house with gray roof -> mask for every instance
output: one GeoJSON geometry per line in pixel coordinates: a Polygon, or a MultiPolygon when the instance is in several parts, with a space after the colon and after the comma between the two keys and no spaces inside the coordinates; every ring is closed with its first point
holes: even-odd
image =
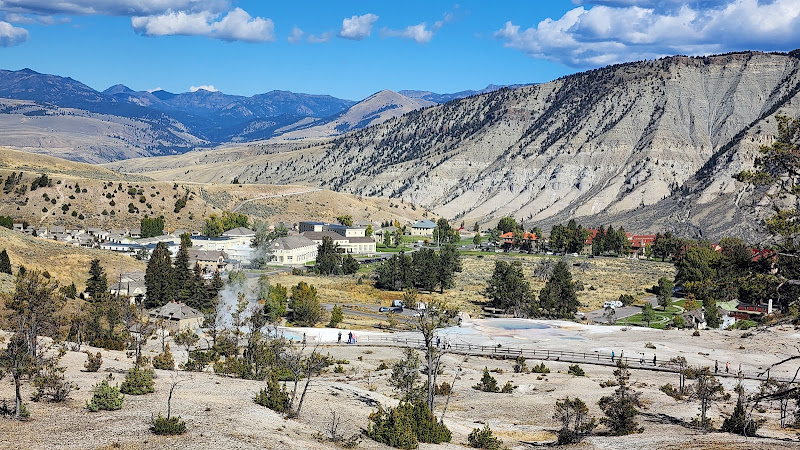
{"type": "Polygon", "coordinates": [[[167,320],[167,328],[173,332],[179,332],[187,329],[198,330],[202,325],[204,318],[203,314],[196,310],[180,302],[173,301],[158,308],[153,309],[149,313],[150,322],[156,322],[160,320],[167,320]]]}
{"type": "Polygon", "coordinates": [[[271,248],[274,262],[283,265],[300,265],[316,259],[317,255],[317,243],[310,239],[304,236],[286,236],[272,241],[271,248]]]}
{"type": "Polygon", "coordinates": [[[411,236],[433,236],[433,231],[436,227],[435,223],[429,220],[425,219],[420,221],[416,223],[411,226],[411,236]]]}

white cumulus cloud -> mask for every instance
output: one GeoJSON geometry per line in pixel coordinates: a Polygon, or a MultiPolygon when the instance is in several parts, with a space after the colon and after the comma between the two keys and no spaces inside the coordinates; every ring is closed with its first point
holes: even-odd
{"type": "Polygon", "coordinates": [[[42,15],[64,14],[71,15],[99,15],[122,16],[142,16],[157,15],[172,11],[182,11],[189,12],[210,11],[216,13],[224,11],[230,3],[226,0],[0,0],[0,10],[9,12],[42,15]]]}
{"type": "MultiPolygon", "coordinates": [[[[388,37],[398,37],[411,40],[421,44],[429,42],[433,37],[437,31],[447,23],[455,19],[455,12],[446,12],[441,19],[434,22],[433,26],[429,27],[425,21],[415,25],[411,25],[403,29],[396,30],[384,27],[381,31],[381,36],[385,38],[388,37]]],[[[457,4],[454,10],[458,8],[457,4]]]]}
{"type": "Polygon", "coordinates": [[[266,42],[275,40],[274,27],[272,20],[252,16],[240,8],[235,8],[219,20],[215,20],[220,16],[207,11],[195,13],[189,13],[181,11],[152,16],[137,16],[130,19],[135,31],[141,34],[151,36],[179,35],[196,36],[203,36],[227,41],[266,42]]]}
{"type": "Polygon", "coordinates": [[[797,47],[796,31],[800,25],[800,0],[775,0],[769,3],[753,0],[699,1],[689,6],[676,1],[659,2],[643,0],[575,1],[575,3],[602,4],[586,8],[582,6],[572,9],[557,19],[548,18],[531,27],[525,29],[509,20],[494,36],[503,41],[506,47],[518,49],[533,57],[551,60],[575,67],[595,66],[639,59],[655,58],[675,54],[705,54],[739,50],[788,50],[797,47]]]}
{"type": "Polygon", "coordinates": [[[427,24],[423,22],[419,24],[409,26],[401,30],[395,30],[387,28],[382,28],[381,33],[381,37],[399,37],[412,40],[418,43],[427,43],[432,39],[434,32],[427,28],[427,24]]]}
{"type": "Polygon", "coordinates": [[[370,36],[372,27],[379,17],[371,13],[370,13],[359,16],[355,15],[349,18],[343,19],[341,30],[339,32],[339,37],[354,40],[362,40],[365,38],[370,36]]]}
{"type": "Polygon", "coordinates": [[[213,85],[202,85],[198,86],[191,86],[190,88],[190,92],[196,92],[200,90],[203,90],[211,92],[218,92],[218,88],[217,90],[213,85]]]}
{"type": "Polygon", "coordinates": [[[221,21],[215,22],[212,26],[214,30],[214,37],[228,41],[263,42],[275,40],[274,29],[274,24],[272,20],[259,17],[254,18],[244,10],[237,7],[226,15],[221,21]]]}
{"type": "Polygon", "coordinates": [[[28,39],[29,34],[27,30],[23,28],[15,26],[5,21],[0,21],[0,46],[7,47],[18,45],[24,42],[28,39]]]}
{"type": "Polygon", "coordinates": [[[312,43],[324,43],[328,42],[334,38],[335,33],[331,31],[327,32],[324,32],[318,35],[312,34],[307,37],[307,42],[312,43]]]}
{"type": "Polygon", "coordinates": [[[287,40],[289,43],[296,44],[302,41],[303,36],[304,34],[303,30],[296,26],[294,26],[287,40]]]}
{"type": "Polygon", "coordinates": [[[191,36],[202,35],[208,35],[213,31],[210,22],[214,18],[213,14],[207,12],[195,13],[188,13],[180,11],[153,16],[137,16],[131,18],[131,22],[134,29],[138,33],[150,36],[181,35],[187,35],[191,36]]]}
{"type": "Polygon", "coordinates": [[[69,23],[71,19],[64,17],[58,17],[47,15],[35,15],[15,13],[5,13],[5,21],[18,24],[31,24],[52,25],[69,23]]]}

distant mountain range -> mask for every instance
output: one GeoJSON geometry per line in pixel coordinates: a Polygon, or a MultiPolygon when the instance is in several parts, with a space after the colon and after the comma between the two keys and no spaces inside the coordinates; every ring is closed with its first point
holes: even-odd
{"type": "Polygon", "coordinates": [[[521,87],[527,86],[531,84],[498,85],[490,84],[486,88],[479,90],[466,90],[448,94],[440,94],[428,91],[412,90],[402,90],[397,92],[400,94],[407,97],[427,100],[436,103],[445,103],[450,101],[487,93],[493,92],[503,88],[515,89],[521,87]]]}
{"type": "Polygon", "coordinates": [[[286,134],[286,139],[330,137],[385,121],[416,109],[483,91],[467,91],[451,94],[411,91],[406,96],[390,91],[382,91],[360,102],[342,99],[327,95],[315,95],[276,90],[248,97],[201,89],[177,94],[165,91],[135,91],[120,83],[100,92],[71,78],[39,73],[29,69],[16,71],[0,70],[0,127],[0,144],[24,150],[51,153],[73,160],[92,162],[102,162],[139,156],[175,154],[194,149],[232,142],[263,140],[286,134]]]}

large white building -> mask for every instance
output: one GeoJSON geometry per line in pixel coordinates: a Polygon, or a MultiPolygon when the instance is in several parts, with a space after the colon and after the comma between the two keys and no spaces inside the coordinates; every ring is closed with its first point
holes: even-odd
{"type": "Polygon", "coordinates": [[[301,265],[316,259],[317,255],[317,243],[303,236],[288,236],[279,238],[272,242],[271,247],[274,262],[283,265],[301,265]]]}
{"type": "Polygon", "coordinates": [[[362,236],[360,237],[346,237],[338,233],[331,231],[323,231],[321,232],[304,232],[303,236],[320,245],[324,237],[330,237],[335,245],[338,245],[344,253],[357,254],[370,254],[376,252],[376,242],[371,238],[362,236]]]}

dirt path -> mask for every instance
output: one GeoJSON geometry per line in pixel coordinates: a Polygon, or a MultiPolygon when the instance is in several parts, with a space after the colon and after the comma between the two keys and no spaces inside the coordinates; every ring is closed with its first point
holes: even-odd
{"type": "Polygon", "coordinates": [[[244,201],[231,210],[232,212],[236,212],[243,206],[247,203],[257,200],[272,198],[286,197],[289,196],[300,195],[319,191],[323,190],[320,188],[316,188],[298,192],[278,194],[269,195],[257,197],[250,199],[244,201]]]}

